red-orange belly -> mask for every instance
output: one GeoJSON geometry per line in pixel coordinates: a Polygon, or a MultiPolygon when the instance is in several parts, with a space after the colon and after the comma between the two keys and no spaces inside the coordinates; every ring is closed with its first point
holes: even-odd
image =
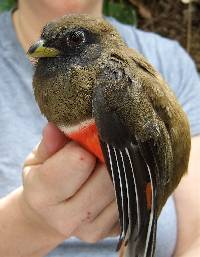
{"type": "Polygon", "coordinates": [[[90,152],[96,156],[100,161],[105,162],[104,159],[100,144],[98,136],[98,132],[95,123],[92,123],[92,124],[85,126],[77,131],[71,132],[72,133],[67,133],[67,136],[71,139],[77,142],[90,152]]]}

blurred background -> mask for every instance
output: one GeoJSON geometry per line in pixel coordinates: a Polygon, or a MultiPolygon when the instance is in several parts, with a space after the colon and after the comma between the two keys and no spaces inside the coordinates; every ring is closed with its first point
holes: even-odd
{"type": "MultiPolygon", "coordinates": [[[[142,29],[146,31],[150,31],[155,32],[163,36],[175,39],[186,49],[195,61],[197,65],[198,70],[200,71],[200,0],[104,0],[104,14],[108,16],[112,16],[124,23],[132,25],[142,29]]],[[[0,0],[0,11],[8,10],[11,8],[13,8],[16,2],[15,0],[0,0]]]]}

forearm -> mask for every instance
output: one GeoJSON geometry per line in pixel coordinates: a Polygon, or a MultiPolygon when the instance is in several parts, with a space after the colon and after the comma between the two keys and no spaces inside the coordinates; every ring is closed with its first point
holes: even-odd
{"type": "Polygon", "coordinates": [[[0,245],[0,256],[13,257],[38,257],[44,256],[52,249],[56,247],[62,240],[59,235],[45,227],[45,225],[37,222],[34,216],[32,220],[28,218],[27,210],[24,205],[22,193],[22,188],[20,188],[10,194],[6,197],[0,200],[0,232],[1,236],[0,245]]]}
{"type": "Polygon", "coordinates": [[[200,237],[192,243],[188,250],[181,254],[175,254],[175,256],[173,257],[195,257],[200,256],[200,237]]]}
{"type": "Polygon", "coordinates": [[[192,138],[192,145],[188,173],[182,180],[180,184],[175,192],[175,197],[176,205],[178,220],[178,237],[176,249],[174,257],[195,257],[200,256],[200,189],[199,184],[200,178],[200,174],[199,170],[200,164],[199,154],[200,150],[200,136],[192,138]]]}

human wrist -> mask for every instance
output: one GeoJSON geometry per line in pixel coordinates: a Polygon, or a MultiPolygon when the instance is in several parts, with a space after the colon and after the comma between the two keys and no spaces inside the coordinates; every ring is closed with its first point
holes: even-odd
{"type": "Polygon", "coordinates": [[[24,200],[23,193],[23,188],[19,188],[4,198],[0,200],[0,208],[1,212],[0,219],[0,228],[2,236],[2,240],[0,244],[0,256],[15,257],[23,257],[27,256],[32,257],[39,257],[44,256],[51,250],[65,239],[55,231],[54,231],[45,224],[45,222],[40,221],[39,217],[36,216],[28,206],[24,200]],[[12,247],[10,242],[12,241],[12,247]]]}
{"type": "Polygon", "coordinates": [[[18,194],[19,194],[18,197],[19,209],[20,213],[24,220],[30,227],[30,229],[40,231],[45,234],[52,238],[56,242],[61,242],[66,238],[63,238],[63,235],[58,232],[50,226],[48,224],[43,217],[38,214],[29,204],[26,200],[26,199],[23,193],[23,188],[20,188],[18,194]]]}

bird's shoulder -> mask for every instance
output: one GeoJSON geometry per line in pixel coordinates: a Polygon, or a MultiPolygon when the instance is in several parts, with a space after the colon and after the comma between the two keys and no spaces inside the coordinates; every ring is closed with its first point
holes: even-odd
{"type": "Polygon", "coordinates": [[[123,96],[127,94],[125,93],[130,90],[134,92],[139,91],[143,94],[146,91],[152,90],[153,93],[155,87],[159,87],[162,82],[162,80],[157,72],[145,58],[135,50],[127,47],[123,47],[118,49],[114,48],[109,50],[102,58],[99,67],[100,67],[97,78],[97,87],[101,84],[101,88],[105,88],[105,96],[109,91],[113,91],[108,94],[113,95],[124,92],[123,96]]]}

